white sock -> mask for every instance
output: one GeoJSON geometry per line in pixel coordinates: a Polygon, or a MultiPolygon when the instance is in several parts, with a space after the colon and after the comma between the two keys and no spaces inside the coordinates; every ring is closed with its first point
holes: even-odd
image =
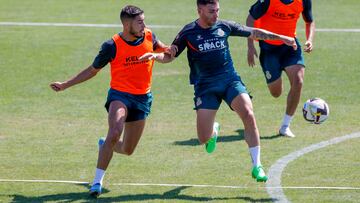
{"type": "Polygon", "coordinates": [[[97,183],[100,183],[102,186],[104,176],[105,174],[105,170],[100,169],[96,168],[95,179],[94,177],[93,185],[97,183]]]}
{"type": "Polygon", "coordinates": [[[292,116],[285,114],[283,119],[281,127],[282,126],[290,126],[290,123],[293,117],[294,116],[292,116]]]}
{"type": "Polygon", "coordinates": [[[219,133],[217,130],[219,126],[219,123],[215,122],[214,121],[213,128],[213,132],[212,137],[217,136],[219,133]]]}
{"type": "Polygon", "coordinates": [[[249,150],[252,160],[253,167],[259,166],[261,165],[260,156],[260,146],[257,146],[249,148],[249,150]]]}

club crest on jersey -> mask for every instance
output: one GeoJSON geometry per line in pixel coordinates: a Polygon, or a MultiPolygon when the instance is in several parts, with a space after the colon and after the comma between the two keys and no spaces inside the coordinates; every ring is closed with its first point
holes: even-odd
{"type": "Polygon", "coordinates": [[[212,33],[217,36],[222,37],[225,35],[225,32],[220,28],[218,29],[217,30],[212,33]]]}
{"type": "Polygon", "coordinates": [[[268,71],[266,71],[265,74],[266,77],[269,81],[272,77],[272,76],[270,72],[268,71]]]}
{"type": "Polygon", "coordinates": [[[197,97],[196,101],[196,105],[197,107],[201,105],[202,103],[202,101],[200,97],[197,97]]]}

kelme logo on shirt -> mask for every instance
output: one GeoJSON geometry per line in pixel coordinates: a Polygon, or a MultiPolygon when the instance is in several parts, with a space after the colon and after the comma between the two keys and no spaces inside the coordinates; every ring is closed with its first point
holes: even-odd
{"type": "Polygon", "coordinates": [[[276,11],[271,15],[275,18],[276,18],[284,20],[294,19],[296,16],[296,14],[294,13],[284,13],[280,11],[276,11]]]}
{"type": "Polygon", "coordinates": [[[125,61],[126,59],[126,63],[137,61],[138,61],[138,57],[136,56],[129,56],[131,57],[126,57],[125,61]]]}
{"type": "Polygon", "coordinates": [[[134,65],[143,64],[148,62],[148,60],[142,61],[140,61],[138,56],[130,56],[125,58],[125,63],[122,65],[127,66],[134,65]]]}

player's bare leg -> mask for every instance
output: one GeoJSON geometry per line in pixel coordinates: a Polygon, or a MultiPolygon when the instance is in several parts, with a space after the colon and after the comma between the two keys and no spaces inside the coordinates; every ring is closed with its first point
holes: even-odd
{"type": "Polygon", "coordinates": [[[97,167],[101,169],[106,170],[111,159],[113,154],[113,151],[114,147],[119,140],[124,127],[127,112],[127,108],[126,107],[122,102],[118,101],[114,101],[110,103],[108,119],[109,127],[108,134],[104,143],[102,147],[100,148],[99,153],[99,157],[97,167]]]}
{"type": "Polygon", "coordinates": [[[289,79],[290,85],[290,89],[287,98],[286,114],[285,115],[281,126],[279,132],[280,135],[283,135],[289,137],[295,137],[295,135],[291,132],[290,128],[290,124],[292,119],[300,100],[302,90],[304,74],[305,68],[301,65],[294,65],[286,68],[285,69],[287,75],[289,79]]]}
{"type": "MultiPolygon", "coordinates": [[[[127,122],[125,123],[124,134],[123,139],[118,141],[115,145],[113,149],[114,152],[130,156],[134,151],[142,135],[145,125],[145,119],[143,120],[135,121],[131,122],[127,122]]],[[[102,146],[105,141],[105,138],[100,138],[99,143],[99,147],[103,147],[102,146]]]]}
{"type": "Polygon", "coordinates": [[[259,132],[257,126],[255,117],[253,111],[252,103],[250,98],[248,94],[243,93],[234,98],[231,104],[232,109],[234,109],[241,119],[244,125],[244,133],[245,139],[248,145],[253,165],[252,173],[252,177],[256,179],[259,182],[266,182],[268,178],[265,174],[264,170],[261,164],[260,155],[260,139],[259,132]]]}
{"type": "Polygon", "coordinates": [[[302,90],[305,68],[301,65],[294,65],[285,69],[286,72],[288,76],[290,84],[290,88],[287,100],[286,114],[293,116],[295,113],[300,100],[302,90]]]}
{"type": "Polygon", "coordinates": [[[215,117],[217,110],[204,109],[200,109],[198,110],[197,111],[197,131],[198,137],[200,144],[205,144],[205,148],[208,153],[212,153],[216,148],[216,143],[219,131],[219,124],[215,122],[215,117]]]}
{"type": "Polygon", "coordinates": [[[280,96],[281,96],[283,90],[282,79],[281,77],[276,80],[268,84],[268,88],[270,92],[270,93],[273,97],[278,98],[280,96]]]}
{"type": "Polygon", "coordinates": [[[145,125],[145,119],[142,119],[144,120],[140,120],[131,122],[126,122],[125,125],[124,133],[122,141],[118,141],[114,148],[115,152],[130,156],[134,151],[142,135],[145,125]]]}
{"type": "Polygon", "coordinates": [[[127,114],[127,108],[122,102],[118,101],[112,101],[109,108],[108,120],[109,128],[107,137],[101,148],[99,148],[99,152],[96,172],[92,187],[90,189],[90,195],[96,197],[101,194],[101,189],[103,177],[113,155],[113,150],[115,145],[119,140],[123,129],[127,114]]]}

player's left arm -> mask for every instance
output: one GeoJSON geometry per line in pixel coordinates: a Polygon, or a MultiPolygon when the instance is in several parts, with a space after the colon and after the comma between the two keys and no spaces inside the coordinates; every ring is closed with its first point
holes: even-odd
{"type": "Polygon", "coordinates": [[[315,21],[313,20],[312,11],[312,5],[311,0],[304,0],[303,2],[304,8],[302,14],[303,18],[305,22],[306,41],[305,43],[304,52],[310,53],[313,49],[313,41],[315,33],[315,21]]]}
{"type": "Polygon", "coordinates": [[[167,48],[165,52],[157,53],[150,52],[146,53],[139,58],[139,60],[143,61],[146,60],[156,60],[157,62],[164,63],[168,63],[172,62],[175,58],[175,56],[174,56],[177,51],[177,46],[173,45],[168,48],[167,48]]]}
{"type": "Polygon", "coordinates": [[[279,40],[283,41],[286,45],[293,47],[294,50],[297,50],[297,45],[295,39],[295,38],[290,37],[283,35],[277,34],[263,29],[247,27],[245,25],[244,27],[250,31],[250,35],[248,37],[254,40],[279,40]]]}
{"type": "Polygon", "coordinates": [[[148,60],[156,60],[157,62],[164,63],[168,63],[172,61],[173,59],[171,52],[171,46],[166,45],[159,40],[154,33],[152,33],[153,41],[153,52],[149,52],[144,54],[141,56],[140,56],[139,60],[143,61],[148,60]]]}
{"type": "Polygon", "coordinates": [[[244,26],[232,21],[225,21],[225,23],[227,23],[230,28],[231,32],[230,31],[230,36],[238,36],[247,37],[253,40],[279,40],[283,41],[286,45],[291,46],[292,46],[295,51],[297,49],[297,45],[295,39],[295,38],[290,37],[283,35],[278,34],[262,29],[245,26],[244,26]]]}
{"type": "Polygon", "coordinates": [[[155,53],[159,53],[168,51],[169,47],[169,46],[166,45],[159,40],[156,41],[156,46],[154,47],[154,51],[155,53]]]}
{"type": "Polygon", "coordinates": [[[164,52],[160,53],[146,53],[139,58],[139,60],[156,60],[157,62],[164,63],[169,63],[173,61],[177,56],[181,54],[184,49],[185,49],[186,45],[184,38],[184,34],[186,29],[185,30],[185,26],[178,34],[174,40],[171,46],[167,48],[164,52]]]}
{"type": "Polygon", "coordinates": [[[291,46],[296,50],[297,46],[296,42],[294,38],[283,35],[277,34],[263,29],[245,26],[237,23],[233,21],[225,21],[225,23],[230,27],[231,33],[230,31],[230,36],[236,36],[247,37],[253,40],[279,40],[283,41],[286,45],[291,46]]]}
{"type": "Polygon", "coordinates": [[[170,53],[170,46],[167,45],[162,42],[158,39],[154,33],[152,33],[153,37],[153,52],[156,53],[160,53],[164,52],[166,53],[170,53]]]}

